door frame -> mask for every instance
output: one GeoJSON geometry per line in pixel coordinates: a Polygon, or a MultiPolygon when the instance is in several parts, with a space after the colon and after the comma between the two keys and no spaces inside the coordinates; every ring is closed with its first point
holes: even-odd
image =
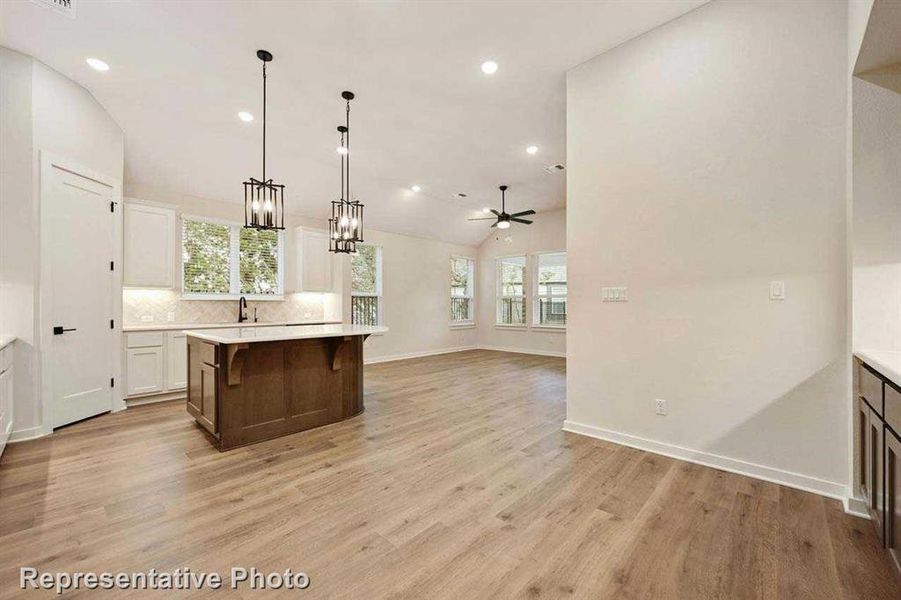
{"type": "Polygon", "coordinates": [[[40,229],[38,233],[40,241],[37,264],[39,287],[37,318],[39,363],[40,372],[38,378],[41,383],[41,436],[53,433],[53,387],[52,366],[49,350],[52,338],[52,300],[50,287],[51,279],[50,264],[41,258],[49,255],[50,241],[45,233],[48,225],[44,197],[48,177],[54,167],[97,181],[112,188],[111,198],[115,205],[112,218],[112,232],[113,240],[112,259],[115,265],[111,289],[114,324],[112,342],[109,349],[112,374],[116,383],[112,389],[110,412],[126,409],[123,390],[122,365],[124,358],[121,351],[123,346],[122,329],[123,212],[122,191],[122,180],[94,171],[76,162],[44,150],[40,150],[39,197],[40,229]]]}

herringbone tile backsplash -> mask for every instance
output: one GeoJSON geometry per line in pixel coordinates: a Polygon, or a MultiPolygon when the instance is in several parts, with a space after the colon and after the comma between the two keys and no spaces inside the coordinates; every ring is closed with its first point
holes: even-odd
{"type": "MultiPolygon", "coordinates": [[[[171,322],[184,323],[222,323],[237,321],[238,302],[234,300],[184,300],[178,292],[167,290],[142,290],[126,289],[123,293],[123,322],[124,326],[171,322]]],[[[339,294],[298,293],[286,295],[283,301],[248,301],[248,315],[252,319],[256,307],[258,321],[300,321],[341,320],[340,298],[339,294]]]]}

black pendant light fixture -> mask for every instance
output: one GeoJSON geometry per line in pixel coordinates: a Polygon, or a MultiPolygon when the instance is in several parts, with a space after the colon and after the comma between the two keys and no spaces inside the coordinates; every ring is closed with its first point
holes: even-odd
{"type": "Polygon", "coordinates": [[[284,185],[274,183],[272,179],[266,179],[266,67],[268,62],[272,61],[273,55],[265,50],[257,50],[257,56],[263,63],[262,71],[263,75],[263,132],[262,155],[262,179],[258,180],[252,177],[243,183],[244,191],[245,227],[266,230],[284,230],[284,185]]]}
{"type": "Polygon", "coordinates": [[[341,191],[339,199],[331,202],[331,217],[329,221],[329,251],[336,253],[356,253],[356,244],[363,241],[363,205],[358,201],[352,199],[350,187],[350,127],[349,122],[350,102],[355,96],[351,91],[343,91],[341,97],[346,101],[345,124],[337,127],[340,137],[340,144],[337,150],[340,156],[341,166],[341,191]]]}

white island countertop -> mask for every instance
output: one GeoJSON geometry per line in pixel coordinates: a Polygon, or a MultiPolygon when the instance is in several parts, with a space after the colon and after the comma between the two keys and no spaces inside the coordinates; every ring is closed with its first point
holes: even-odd
{"type": "Polygon", "coordinates": [[[388,331],[388,327],[343,324],[279,326],[189,330],[185,331],[186,335],[207,341],[222,344],[231,344],[280,341],[350,336],[358,336],[384,333],[388,331]]]}
{"type": "Polygon", "coordinates": [[[901,351],[881,350],[855,350],[854,355],[897,385],[901,387],[901,351]]]}

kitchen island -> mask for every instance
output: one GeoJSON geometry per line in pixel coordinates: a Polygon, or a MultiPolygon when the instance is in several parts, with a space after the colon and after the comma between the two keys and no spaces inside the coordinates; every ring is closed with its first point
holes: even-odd
{"type": "Polygon", "coordinates": [[[345,324],[191,330],[186,330],[188,379],[187,411],[210,436],[211,440],[221,451],[318,427],[350,418],[363,412],[363,342],[369,335],[386,332],[388,328],[345,324]]]}

